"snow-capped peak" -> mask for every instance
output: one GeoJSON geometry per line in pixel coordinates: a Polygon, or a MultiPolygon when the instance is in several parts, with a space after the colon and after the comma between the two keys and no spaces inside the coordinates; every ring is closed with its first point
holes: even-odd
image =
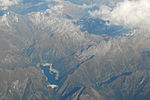
{"type": "MultiPolygon", "coordinates": [[[[13,27],[14,24],[19,22],[19,18],[17,14],[12,12],[7,12],[2,16],[0,18],[0,27],[4,27],[0,29],[3,29],[8,28],[8,30],[12,30],[14,26],[13,27]]],[[[6,31],[6,30],[5,29],[5,31],[6,31]]]]}

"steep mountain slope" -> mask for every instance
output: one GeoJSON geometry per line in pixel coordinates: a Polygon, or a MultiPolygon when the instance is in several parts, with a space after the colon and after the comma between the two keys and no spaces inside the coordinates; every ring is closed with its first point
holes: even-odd
{"type": "MultiPolygon", "coordinates": [[[[139,70],[139,71],[148,70],[150,69],[150,65],[149,61],[150,59],[148,54],[144,51],[150,51],[149,44],[150,41],[149,38],[150,35],[146,32],[145,34],[147,35],[143,36],[143,32],[140,36],[140,30],[137,30],[138,33],[135,34],[135,36],[130,38],[126,37],[116,38],[112,40],[107,42],[102,43],[101,42],[99,47],[84,51],[83,55],[87,55],[92,53],[92,51],[96,54],[93,54],[92,58],[84,61],[76,71],[70,75],[69,75],[67,79],[63,85],[59,90],[60,93],[63,93],[64,90],[71,91],[70,89],[72,89],[78,87],[88,87],[97,89],[101,87],[105,82],[106,80],[106,84],[108,79],[112,77],[112,80],[108,81],[109,82],[110,82],[117,78],[118,76],[128,72],[134,73],[139,70]],[[142,35],[142,40],[141,38],[142,35]]],[[[147,81],[147,84],[149,84],[149,81],[147,81]]],[[[149,78],[149,74],[147,77],[149,78]]],[[[82,55],[81,53],[80,57],[82,55]]]]}

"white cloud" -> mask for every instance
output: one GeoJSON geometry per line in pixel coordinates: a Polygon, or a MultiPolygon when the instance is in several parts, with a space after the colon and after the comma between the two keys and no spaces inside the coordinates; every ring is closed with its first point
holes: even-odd
{"type": "Polygon", "coordinates": [[[92,5],[85,4],[81,5],[78,5],[68,1],[60,0],[54,0],[58,2],[57,5],[49,4],[49,11],[48,9],[49,13],[49,14],[54,15],[58,15],[56,16],[63,15],[68,15],[75,19],[81,18],[81,16],[83,16],[88,13],[84,10],[92,7],[92,5]]]}
{"type": "Polygon", "coordinates": [[[109,17],[111,12],[111,8],[107,6],[101,6],[100,9],[101,10],[89,11],[90,16],[94,18],[97,18],[108,19],[108,17],[109,17]]]}
{"type": "Polygon", "coordinates": [[[59,4],[54,6],[53,5],[49,5],[49,9],[47,9],[45,13],[49,13],[49,14],[57,16],[61,16],[64,12],[64,5],[63,4],[59,4]]]}
{"type": "Polygon", "coordinates": [[[63,0],[44,0],[48,2],[54,1],[59,3],[65,1],[63,0]]]}
{"type": "Polygon", "coordinates": [[[122,25],[132,27],[137,27],[146,26],[150,25],[150,0],[136,0],[132,1],[124,0],[126,1],[117,4],[116,7],[112,8],[111,8],[104,6],[99,9],[101,10],[97,10],[93,12],[89,12],[92,17],[94,17],[101,18],[106,20],[110,20],[111,23],[117,25],[122,25]]]}
{"type": "Polygon", "coordinates": [[[21,0],[0,0],[0,6],[9,6],[18,4],[21,0]]]}

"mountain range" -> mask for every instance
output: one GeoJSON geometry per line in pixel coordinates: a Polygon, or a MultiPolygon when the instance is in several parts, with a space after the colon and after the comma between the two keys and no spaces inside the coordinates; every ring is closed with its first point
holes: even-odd
{"type": "Polygon", "coordinates": [[[149,0],[133,0],[129,1],[117,0],[61,0],[0,0],[0,100],[149,100],[150,98],[150,33],[149,26],[150,24],[147,16],[150,14],[148,8],[150,8],[150,4],[149,0]],[[127,10],[122,9],[128,5],[127,10]],[[139,15],[144,10],[143,16],[139,15]],[[126,11],[122,14],[120,10],[126,11]],[[136,5],[133,9],[131,5],[136,5]],[[133,10],[135,13],[129,13],[133,10]],[[137,7],[143,7],[138,9],[137,7]],[[137,14],[137,17],[133,16],[137,14]]]}

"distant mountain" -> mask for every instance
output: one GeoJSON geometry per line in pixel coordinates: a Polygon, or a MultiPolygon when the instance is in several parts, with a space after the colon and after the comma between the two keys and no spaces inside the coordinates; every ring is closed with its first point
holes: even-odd
{"type": "Polygon", "coordinates": [[[110,25],[108,25],[106,24],[110,22],[108,22],[100,19],[96,19],[89,18],[85,19],[80,19],[79,21],[75,22],[75,24],[80,25],[81,25],[81,31],[85,32],[86,30],[88,33],[100,35],[101,34],[106,35],[104,34],[111,36],[122,35],[126,33],[127,31],[128,33],[128,29],[126,29],[120,26],[110,25]]]}
{"type": "Polygon", "coordinates": [[[23,0],[23,3],[34,3],[32,4],[37,3],[44,1],[45,0],[23,0]]]}
{"type": "Polygon", "coordinates": [[[3,16],[4,14],[4,12],[0,10],[0,16],[3,16]]]}

